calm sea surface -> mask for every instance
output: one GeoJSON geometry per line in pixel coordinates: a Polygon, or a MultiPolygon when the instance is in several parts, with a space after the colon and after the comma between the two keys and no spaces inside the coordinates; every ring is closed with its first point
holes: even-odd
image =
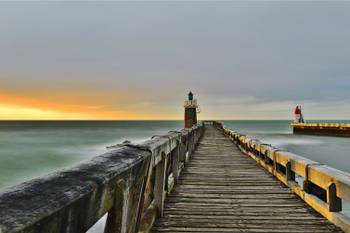
{"type": "MultiPolygon", "coordinates": [[[[106,146],[116,144],[126,140],[134,142],[139,142],[149,138],[153,135],[163,134],[171,130],[181,129],[183,125],[182,121],[0,121],[0,191],[18,183],[64,168],[74,165],[106,151],[106,146]]],[[[225,126],[232,129],[255,137],[265,142],[308,158],[350,173],[350,138],[321,137],[315,136],[293,135],[288,121],[224,121],[225,126]]]]}
{"type": "Polygon", "coordinates": [[[181,121],[0,121],[0,191],[17,183],[64,168],[74,165],[82,161],[87,160],[106,151],[106,146],[118,144],[125,140],[129,140],[133,142],[139,142],[147,139],[154,135],[167,133],[170,130],[181,129],[183,124],[181,121]]]}

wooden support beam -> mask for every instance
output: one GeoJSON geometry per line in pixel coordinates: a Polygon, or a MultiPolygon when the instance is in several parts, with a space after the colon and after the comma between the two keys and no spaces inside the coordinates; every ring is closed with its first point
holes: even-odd
{"type": "Polygon", "coordinates": [[[104,233],[127,233],[128,217],[129,208],[129,204],[130,198],[129,200],[130,192],[130,180],[119,180],[117,184],[115,199],[114,204],[112,208],[108,213],[108,215],[105,227],[104,233]]]}
{"type": "Polygon", "coordinates": [[[178,145],[171,153],[172,160],[171,158],[172,164],[172,171],[174,179],[174,184],[176,184],[178,180],[180,168],[180,144],[178,144],[178,145]]]}
{"type": "Polygon", "coordinates": [[[156,208],[154,203],[151,203],[150,205],[145,212],[145,214],[142,219],[142,220],[138,233],[146,233],[150,232],[153,225],[157,217],[157,208],[156,208]]]}
{"type": "Polygon", "coordinates": [[[150,173],[151,160],[149,156],[148,159],[145,159],[141,167],[130,174],[130,175],[118,180],[116,185],[115,192],[115,198],[113,206],[108,213],[108,215],[105,227],[105,233],[134,233],[138,230],[141,220],[145,197],[145,192],[149,175],[150,173]]]}
{"type": "Polygon", "coordinates": [[[292,170],[291,166],[291,162],[289,162],[291,161],[287,162],[286,167],[286,177],[288,181],[295,181],[295,174],[292,170]]]}
{"type": "Polygon", "coordinates": [[[157,164],[155,174],[154,194],[154,201],[155,205],[158,210],[158,215],[161,216],[163,215],[164,204],[165,196],[166,175],[167,160],[167,156],[163,153],[161,161],[157,164]]]}

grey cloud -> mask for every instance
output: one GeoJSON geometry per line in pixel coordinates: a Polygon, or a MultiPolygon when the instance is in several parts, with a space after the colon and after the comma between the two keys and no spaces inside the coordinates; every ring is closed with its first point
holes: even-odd
{"type": "Polygon", "coordinates": [[[204,98],[232,99],[249,96],[261,102],[288,101],[309,101],[320,102],[332,99],[340,101],[349,97],[350,54],[348,22],[350,22],[350,2],[50,2],[19,2],[11,3],[1,2],[0,7],[0,68],[1,72],[0,81],[6,86],[16,85],[25,88],[29,85],[40,87],[52,85],[58,88],[68,85],[79,88],[86,88],[94,82],[96,88],[108,91],[129,88],[149,90],[150,95],[156,95],[158,89],[163,89],[161,95],[174,95],[173,99],[167,97],[167,102],[176,101],[180,93],[192,89],[204,98]]]}

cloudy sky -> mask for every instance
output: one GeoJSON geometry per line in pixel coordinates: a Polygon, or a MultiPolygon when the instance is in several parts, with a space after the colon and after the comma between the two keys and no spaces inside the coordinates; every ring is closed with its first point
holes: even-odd
{"type": "Polygon", "coordinates": [[[183,114],[182,105],[188,91],[193,91],[201,106],[201,119],[290,119],[294,104],[302,104],[307,119],[350,119],[350,2],[259,2],[11,2],[0,2],[0,119],[181,119],[183,114]]]}

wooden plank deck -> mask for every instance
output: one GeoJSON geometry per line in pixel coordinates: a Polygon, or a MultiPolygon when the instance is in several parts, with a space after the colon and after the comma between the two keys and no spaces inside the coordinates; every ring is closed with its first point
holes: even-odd
{"type": "Polygon", "coordinates": [[[313,233],[324,232],[343,232],[321,216],[294,194],[285,186],[262,168],[254,161],[241,153],[235,145],[219,131],[207,125],[204,135],[190,161],[180,177],[179,182],[172,193],[166,200],[163,217],[157,220],[151,232],[229,232],[308,232],[313,233]]]}

